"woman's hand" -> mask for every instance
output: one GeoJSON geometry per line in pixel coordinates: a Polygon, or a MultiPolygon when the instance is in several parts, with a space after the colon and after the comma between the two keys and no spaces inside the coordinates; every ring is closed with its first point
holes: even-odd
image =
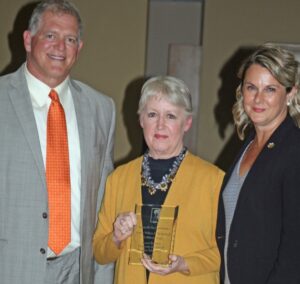
{"type": "Polygon", "coordinates": [[[132,212],[125,212],[127,213],[122,213],[118,215],[114,223],[113,240],[119,248],[122,241],[127,239],[132,233],[135,225],[136,225],[137,221],[136,220],[136,215],[132,212]]]}
{"type": "Polygon", "coordinates": [[[161,275],[166,275],[177,272],[181,272],[187,274],[189,273],[189,269],[183,257],[176,255],[170,255],[169,258],[171,262],[168,266],[162,266],[153,262],[150,258],[150,257],[144,254],[144,256],[141,260],[141,261],[145,268],[151,272],[151,273],[155,273],[161,275]]]}

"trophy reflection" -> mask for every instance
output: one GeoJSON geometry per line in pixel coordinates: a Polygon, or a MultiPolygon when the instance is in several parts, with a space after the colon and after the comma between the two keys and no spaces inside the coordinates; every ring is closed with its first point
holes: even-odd
{"type": "Polygon", "coordinates": [[[135,207],[135,212],[137,220],[137,224],[134,229],[131,239],[131,243],[129,255],[129,264],[137,264],[141,265],[141,259],[144,253],[151,257],[152,261],[162,265],[169,265],[169,254],[172,254],[174,245],[174,241],[178,214],[178,206],[150,205],[141,205],[137,204],[135,207]]]}

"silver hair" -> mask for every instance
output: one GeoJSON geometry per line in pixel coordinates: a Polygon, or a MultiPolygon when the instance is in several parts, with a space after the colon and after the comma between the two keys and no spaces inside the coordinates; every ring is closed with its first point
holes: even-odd
{"type": "Polygon", "coordinates": [[[192,115],[193,112],[192,107],[192,100],[190,92],[188,88],[185,83],[181,80],[177,78],[170,76],[156,76],[158,77],[153,77],[147,80],[144,84],[141,91],[141,95],[139,103],[138,112],[139,116],[141,114],[150,98],[155,97],[161,97],[165,99],[176,106],[183,107],[185,111],[186,115],[192,115]]]}
{"type": "Polygon", "coordinates": [[[47,11],[51,11],[53,13],[59,13],[68,14],[73,16],[76,18],[78,25],[78,41],[80,41],[82,37],[83,31],[83,27],[82,20],[79,13],[78,9],[74,6],[74,4],[66,0],[42,0],[36,7],[33,11],[33,12],[29,21],[29,25],[28,28],[33,36],[34,35],[36,34],[39,28],[41,20],[43,13],[47,11]]]}

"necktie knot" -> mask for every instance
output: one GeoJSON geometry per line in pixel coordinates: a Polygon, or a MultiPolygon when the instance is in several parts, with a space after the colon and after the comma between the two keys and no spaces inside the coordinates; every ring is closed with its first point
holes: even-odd
{"type": "Polygon", "coordinates": [[[54,101],[59,102],[59,97],[57,93],[54,89],[52,89],[49,94],[49,96],[53,102],[54,101]]]}

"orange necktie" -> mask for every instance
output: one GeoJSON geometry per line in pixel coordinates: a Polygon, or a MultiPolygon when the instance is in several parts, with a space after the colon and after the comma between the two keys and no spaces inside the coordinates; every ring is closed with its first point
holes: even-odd
{"type": "Polygon", "coordinates": [[[49,96],[52,101],[48,112],[47,125],[47,139],[46,174],[48,193],[49,221],[49,234],[48,245],[57,256],[70,242],[71,238],[71,199],[70,178],[69,157],[67,133],[66,123],[64,110],[59,100],[59,98],[55,90],[51,90],[49,96]]]}

